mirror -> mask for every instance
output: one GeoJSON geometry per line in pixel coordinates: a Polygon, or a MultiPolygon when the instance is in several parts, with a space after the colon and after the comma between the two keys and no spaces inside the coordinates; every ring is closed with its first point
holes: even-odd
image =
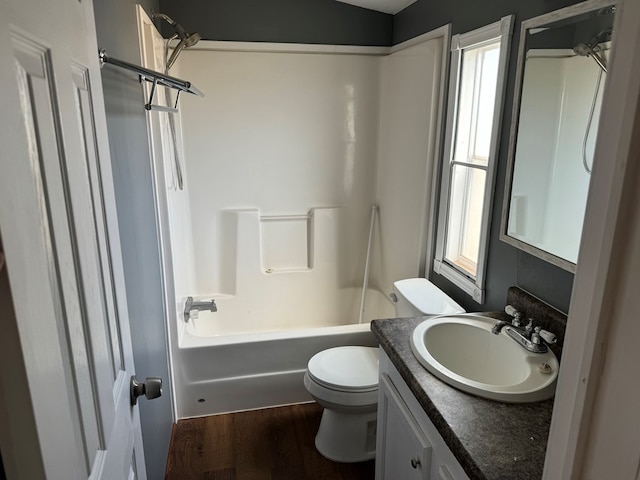
{"type": "Polygon", "coordinates": [[[569,271],[575,272],[593,160],[594,148],[611,44],[615,1],[591,0],[522,22],[510,142],[509,159],[502,217],[501,240],[569,271]]]}

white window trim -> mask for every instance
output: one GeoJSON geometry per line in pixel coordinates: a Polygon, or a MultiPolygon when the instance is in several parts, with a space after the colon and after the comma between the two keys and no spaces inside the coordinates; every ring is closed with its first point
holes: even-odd
{"type": "Polygon", "coordinates": [[[474,299],[478,303],[484,303],[484,288],[492,210],[493,191],[500,139],[508,59],[509,57],[514,15],[509,15],[494,23],[467,33],[455,35],[452,39],[445,144],[441,165],[442,172],[440,202],[438,213],[436,244],[433,267],[435,273],[443,276],[474,299]],[[475,280],[444,261],[445,238],[449,200],[452,165],[451,162],[455,136],[457,104],[459,89],[460,65],[463,50],[496,40],[500,38],[500,53],[493,124],[488,165],[486,169],[486,181],[481,234],[476,275],[475,280]]]}

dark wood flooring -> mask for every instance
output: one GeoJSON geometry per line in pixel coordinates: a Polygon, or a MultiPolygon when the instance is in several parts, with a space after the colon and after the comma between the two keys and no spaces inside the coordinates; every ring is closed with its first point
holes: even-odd
{"type": "Polygon", "coordinates": [[[181,420],[174,426],[165,480],[374,480],[374,461],[351,464],[344,464],[332,462],[321,456],[315,448],[314,441],[321,418],[322,408],[314,403],[181,420]]]}

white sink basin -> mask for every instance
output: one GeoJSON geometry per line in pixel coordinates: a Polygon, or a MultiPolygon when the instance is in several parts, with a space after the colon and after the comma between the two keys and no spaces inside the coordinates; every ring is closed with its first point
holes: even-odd
{"type": "Polygon", "coordinates": [[[454,315],[434,317],[423,322],[416,327],[411,338],[411,346],[414,354],[420,363],[434,375],[446,383],[461,390],[482,397],[501,401],[518,403],[539,401],[551,398],[554,394],[559,366],[557,359],[551,351],[542,354],[529,352],[511,338],[503,331],[498,335],[492,333],[491,329],[498,320],[473,314],[465,315],[454,315]]]}

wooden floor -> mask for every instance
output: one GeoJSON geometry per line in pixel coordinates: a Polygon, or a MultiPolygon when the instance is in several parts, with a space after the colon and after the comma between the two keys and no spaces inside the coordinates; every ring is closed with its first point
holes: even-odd
{"type": "Polygon", "coordinates": [[[374,480],[374,461],[352,464],[342,464],[329,461],[320,455],[315,448],[314,441],[323,409],[314,403],[237,413],[181,420],[174,429],[167,467],[166,480],[327,480],[374,480]]]}

